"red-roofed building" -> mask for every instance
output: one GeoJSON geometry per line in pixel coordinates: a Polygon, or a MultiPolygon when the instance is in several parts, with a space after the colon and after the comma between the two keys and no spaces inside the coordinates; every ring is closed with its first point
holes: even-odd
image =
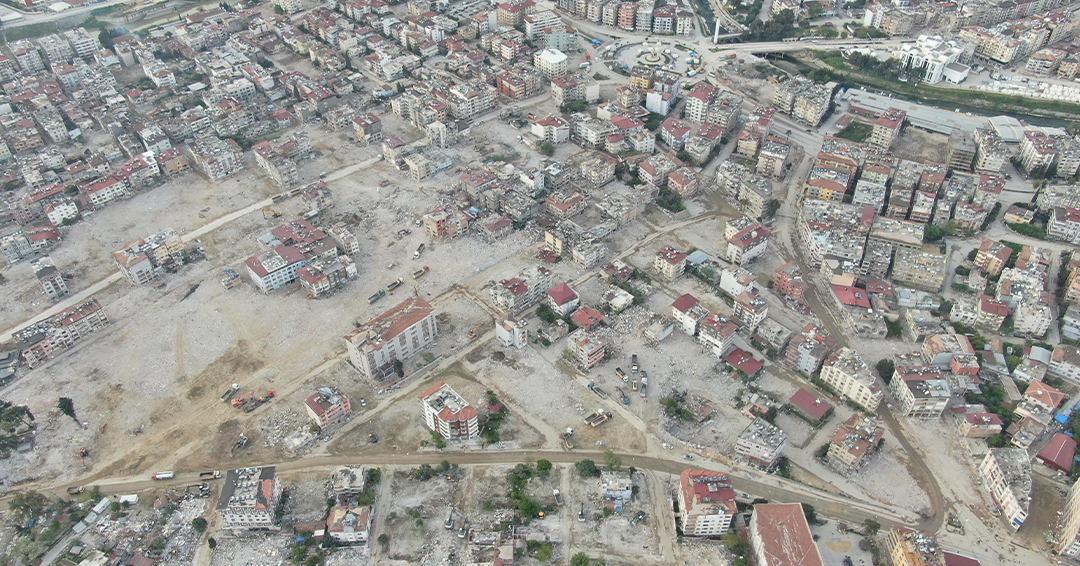
{"type": "Polygon", "coordinates": [[[709,312],[700,305],[700,301],[690,294],[684,294],[675,300],[672,304],[672,317],[682,328],[689,336],[695,336],[700,322],[708,317],[709,312]]]}
{"type": "Polygon", "coordinates": [[[681,473],[680,480],[679,501],[681,505],[679,521],[684,536],[716,536],[728,533],[733,518],[737,511],[735,500],[736,495],[731,483],[725,474],[712,471],[687,469],[681,473]]]}
{"type": "Polygon", "coordinates": [[[959,406],[952,409],[958,431],[963,436],[973,438],[989,438],[1002,432],[1003,422],[996,414],[978,411],[969,406],[959,406]]]}
{"type": "Polygon", "coordinates": [[[564,282],[557,285],[551,288],[546,291],[546,302],[551,309],[561,317],[565,317],[574,311],[579,306],[579,298],[576,292],[564,282]]]}
{"type": "Polygon", "coordinates": [[[422,406],[425,422],[429,429],[436,432],[448,440],[469,440],[479,435],[478,411],[468,403],[448,385],[444,381],[440,381],[418,396],[422,406]]]}
{"type": "Polygon", "coordinates": [[[812,422],[820,422],[832,411],[833,407],[829,402],[817,396],[804,388],[801,388],[789,399],[788,404],[812,422]]]}
{"type": "MultiPolygon", "coordinates": [[[[944,565],[947,566],[981,566],[981,563],[978,559],[962,555],[947,551],[943,551],[944,565]]],[[[938,4],[941,8],[953,3],[947,3],[945,4],[938,4]]]]}
{"type": "Polygon", "coordinates": [[[599,312],[587,306],[581,306],[571,314],[572,321],[580,328],[591,330],[603,320],[603,315],[599,312]]]}
{"type": "Polygon", "coordinates": [[[872,306],[867,293],[862,289],[852,287],[832,284],[831,287],[838,302],[844,306],[851,306],[870,309],[872,306]]]}
{"type": "Polygon", "coordinates": [[[758,223],[754,223],[736,234],[728,240],[725,255],[725,259],[732,263],[743,265],[764,254],[767,248],[770,231],[758,223]]]}
{"type": "Polygon", "coordinates": [[[1033,381],[1025,391],[1024,395],[1025,401],[1039,406],[1047,412],[1052,412],[1057,409],[1065,397],[1064,393],[1049,385],[1040,381],[1033,381]]]}
{"type": "Polygon", "coordinates": [[[657,252],[654,261],[654,269],[661,274],[670,280],[677,278],[684,272],[686,262],[687,254],[679,252],[669,245],[657,252]]]}
{"type": "Polygon", "coordinates": [[[805,297],[805,293],[808,288],[808,283],[802,278],[800,269],[793,260],[778,269],[774,274],[773,285],[773,289],[790,299],[797,302],[802,301],[805,297]]]}
{"type": "Polygon", "coordinates": [[[685,143],[689,140],[691,131],[691,126],[675,118],[669,118],[662,123],[660,131],[661,139],[670,147],[672,151],[680,151],[685,148],[685,143]]]}
{"type": "Polygon", "coordinates": [[[748,527],[750,543],[754,558],[754,563],[758,566],[823,566],[823,562],[807,523],[801,503],[791,504],[763,504],[755,505],[753,515],[748,527]]]}
{"type": "Polygon", "coordinates": [[[755,378],[762,369],[764,365],[748,353],[736,347],[725,359],[726,362],[742,372],[751,379],[755,378]]]}
{"type": "Polygon", "coordinates": [[[347,397],[337,390],[322,386],[316,393],[309,396],[304,403],[308,415],[316,425],[325,428],[351,414],[351,406],[347,397]]]}
{"type": "Polygon", "coordinates": [[[1037,458],[1050,468],[1063,472],[1067,474],[1071,472],[1074,460],[1076,448],[1076,441],[1062,433],[1057,433],[1043,449],[1038,452],[1037,458]]]}
{"type": "Polygon", "coordinates": [[[410,298],[362,325],[345,337],[346,344],[352,364],[362,375],[377,381],[382,381],[394,373],[394,361],[406,359],[434,342],[437,332],[434,310],[423,298],[417,296],[410,298]]]}

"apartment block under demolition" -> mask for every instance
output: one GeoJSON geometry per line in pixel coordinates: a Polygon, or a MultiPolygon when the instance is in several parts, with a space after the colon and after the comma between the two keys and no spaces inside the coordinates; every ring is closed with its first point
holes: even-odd
{"type": "Polygon", "coordinates": [[[875,378],[859,354],[854,350],[845,347],[838,350],[824,362],[820,375],[821,380],[838,394],[847,397],[867,410],[875,411],[883,396],[883,392],[876,382],[875,378]]]}
{"type": "Polygon", "coordinates": [[[770,469],[778,463],[786,444],[786,435],[781,429],[761,418],[756,418],[740,433],[735,446],[736,453],[745,457],[751,462],[765,469],[770,469]]]}
{"type": "Polygon", "coordinates": [[[346,418],[351,414],[351,406],[348,399],[339,389],[327,387],[319,387],[317,392],[309,396],[305,402],[305,408],[309,417],[316,425],[325,428],[346,418]]]}
{"type": "Polygon", "coordinates": [[[139,239],[112,253],[114,263],[129,282],[136,286],[144,284],[155,278],[165,264],[170,262],[181,261],[183,248],[183,240],[173,229],[169,228],[150,236],[145,239],[139,239]]]}
{"type": "Polygon", "coordinates": [[[884,430],[875,419],[856,413],[839,426],[831,438],[826,456],[826,462],[839,471],[845,473],[850,473],[861,467],[868,457],[879,448],[883,438],[884,430]]]}
{"type": "Polygon", "coordinates": [[[595,334],[583,328],[579,328],[567,336],[568,343],[576,361],[583,367],[587,369],[591,368],[602,362],[606,352],[606,343],[595,334]]]}
{"type": "Polygon", "coordinates": [[[988,452],[978,468],[984,482],[984,486],[992,497],[994,502],[1000,509],[1009,526],[1014,532],[1019,529],[1027,518],[1030,504],[1032,483],[1030,459],[1026,450],[1019,448],[992,448],[988,452]]]}
{"type": "Polygon", "coordinates": [[[231,530],[277,530],[275,511],[281,499],[282,488],[274,466],[262,468],[245,468],[228,470],[216,508],[221,514],[223,528],[231,530]]]}
{"type": "Polygon", "coordinates": [[[92,298],[21,331],[15,336],[27,366],[33,368],[42,363],[53,358],[104,327],[110,322],[97,300],[92,298]]]}
{"type": "Polygon", "coordinates": [[[425,423],[428,428],[448,440],[469,440],[479,435],[478,411],[473,407],[444,381],[440,381],[419,395],[420,402],[425,423]]]}
{"type": "Polygon", "coordinates": [[[408,358],[434,343],[438,332],[433,307],[422,298],[415,295],[360,326],[345,337],[351,363],[363,376],[375,381],[382,381],[394,374],[394,362],[408,358]]]}
{"type": "Polygon", "coordinates": [[[491,301],[498,307],[513,313],[517,313],[532,306],[545,297],[545,291],[551,288],[554,284],[552,271],[542,266],[534,264],[524,269],[515,277],[508,279],[501,280],[491,288],[491,301]]]}

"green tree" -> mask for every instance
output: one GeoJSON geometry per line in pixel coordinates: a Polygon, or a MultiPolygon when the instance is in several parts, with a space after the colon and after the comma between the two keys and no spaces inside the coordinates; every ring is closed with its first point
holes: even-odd
{"type": "Polygon", "coordinates": [[[385,548],[389,545],[390,539],[387,534],[383,533],[377,538],[377,542],[385,548]]]}
{"type": "Polygon", "coordinates": [[[35,491],[28,491],[17,494],[13,497],[9,503],[9,508],[24,521],[31,519],[41,514],[49,506],[49,499],[44,495],[35,491]]]}
{"type": "Polygon", "coordinates": [[[890,358],[884,358],[875,363],[875,368],[880,377],[884,380],[886,384],[890,383],[892,377],[895,370],[895,364],[890,358]]]}
{"type": "Polygon", "coordinates": [[[592,460],[586,459],[574,464],[581,477],[586,478],[595,477],[598,471],[595,464],[592,460]]]}
{"type": "Polygon", "coordinates": [[[215,538],[211,537],[208,540],[208,545],[211,550],[215,549],[217,545],[217,542],[215,538]]]}
{"type": "Polygon", "coordinates": [[[57,407],[63,414],[68,416],[77,422],[79,422],[76,415],[72,398],[62,397],[58,401],[57,407]]]}
{"type": "Polygon", "coordinates": [[[552,554],[552,549],[551,545],[546,543],[541,545],[537,552],[536,557],[539,562],[545,562],[551,558],[552,554]]]}
{"type": "Polygon", "coordinates": [[[938,242],[944,237],[944,233],[942,229],[936,226],[931,225],[927,224],[924,229],[924,240],[928,242],[938,242]]]}
{"type": "Polygon", "coordinates": [[[539,149],[540,153],[546,156],[552,156],[555,151],[555,147],[553,143],[549,142],[545,142],[541,144],[539,149]]]}
{"type": "Polygon", "coordinates": [[[545,459],[539,459],[536,464],[536,468],[537,472],[540,477],[547,477],[552,469],[552,465],[550,461],[545,459]]]}
{"type": "Polygon", "coordinates": [[[403,378],[404,376],[403,363],[399,360],[395,359],[393,364],[393,368],[398,378],[403,378]]]}
{"type": "Polygon", "coordinates": [[[535,501],[529,498],[522,498],[517,501],[518,510],[521,514],[523,519],[529,519],[537,516],[540,510],[539,504],[535,501]]]}
{"type": "Polygon", "coordinates": [[[191,524],[193,529],[200,534],[206,531],[208,524],[207,520],[202,517],[197,517],[192,520],[191,524]]]}
{"type": "Polygon", "coordinates": [[[877,534],[881,527],[880,523],[877,522],[872,519],[866,519],[864,522],[864,535],[871,537],[875,536],[877,534]]]}
{"type": "Polygon", "coordinates": [[[605,466],[609,469],[616,469],[620,467],[622,462],[620,457],[614,453],[611,449],[605,450],[604,456],[605,466]]]}
{"type": "Polygon", "coordinates": [[[583,552],[579,552],[573,556],[570,560],[570,566],[589,566],[591,562],[587,554],[583,552]]]}

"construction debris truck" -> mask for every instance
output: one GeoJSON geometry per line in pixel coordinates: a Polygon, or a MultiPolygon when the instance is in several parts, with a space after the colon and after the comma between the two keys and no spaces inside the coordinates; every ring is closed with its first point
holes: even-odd
{"type": "Polygon", "coordinates": [[[230,398],[234,395],[239,388],[239,384],[234,383],[229,390],[226,391],[221,397],[221,402],[228,402],[230,398]]]}
{"type": "Polygon", "coordinates": [[[587,387],[587,388],[591,390],[598,396],[602,399],[607,399],[608,397],[606,393],[603,390],[596,386],[594,382],[590,382],[587,387]]]}
{"type": "Polygon", "coordinates": [[[426,274],[430,269],[428,266],[424,266],[423,268],[412,273],[412,277],[414,280],[419,278],[426,274]]]}
{"type": "Polygon", "coordinates": [[[202,479],[221,479],[221,471],[208,471],[200,473],[199,478],[202,479]]]}

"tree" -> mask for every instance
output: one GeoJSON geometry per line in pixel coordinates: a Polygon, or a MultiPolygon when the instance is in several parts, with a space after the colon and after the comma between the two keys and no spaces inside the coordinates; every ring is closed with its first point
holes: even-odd
{"type": "Polygon", "coordinates": [[[890,383],[892,377],[895,370],[895,364],[890,358],[883,358],[874,365],[880,377],[885,381],[886,384],[890,383]]]}
{"type": "Polygon", "coordinates": [[[217,545],[217,542],[215,538],[211,537],[208,540],[208,545],[211,550],[215,549],[217,545]]]}
{"type": "Polygon", "coordinates": [[[403,363],[399,360],[395,359],[393,366],[395,372],[399,378],[404,378],[403,363]]]}
{"type": "Polygon", "coordinates": [[[611,449],[605,450],[604,456],[605,466],[609,469],[618,469],[621,465],[621,457],[617,456],[611,449]]]}
{"type": "Polygon", "coordinates": [[[927,224],[924,229],[924,239],[928,242],[935,242],[939,241],[943,238],[944,234],[943,230],[939,227],[927,224]]]}
{"type": "Polygon", "coordinates": [[[594,477],[597,475],[597,469],[595,464],[592,460],[586,459],[577,463],[575,466],[581,477],[585,478],[594,477]]]}
{"type": "Polygon", "coordinates": [[[537,472],[540,477],[547,477],[553,467],[550,461],[545,459],[539,459],[536,464],[536,468],[537,472]]]}
{"type": "Polygon", "coordinates": [[[113,49],[112,34],[112,30],[106,30],[104,29],[99,32],[98,37],[99,42],[103,45],[104,48],[109,49],[113,49]]]}
{"type": "Polygon", "coordinates": [[[385,548],[389,545],[390,539],[387,534],[383,533],[377,538],[377,542],[385,548]]]}
{"type": "Polygon", "coordinates": [[[808,523],[812,524],[816,523],[817,518],[816,511],[813,506],[807,503],[801,503],[802,508],[805,517],[808,523]]]}
{"type": "Polygon", "coordinates": [[[590,566],[590,561],[588,555],[583,552],[580,552],[571,557],[570,566],[590,566]]]}
{"type": "Polygon", "coordinates": [[[191,524],[193,529],[200,534],[206,531],[208,524],[207,520],[202,517],[197,517],[191,520],[191,524]]]}
{"type": "Polygon", "coordinates": [[[44,495],[35,491],[28,491],[16,495],[9,503],[9,508],[18,515],[25,521],[40,515],[49,505],[49,499],[44,495]]]}
{"type": "Polygon", "coordinates": [[[61,397],[58,401],[57,407],[63,414],[68,416],[77,422],[79,422],[76,415],[73,402],[71,398],[61,397]]]}
{"type": "Polygon", "coordinates": [[[872,537],[876,535],[882,526],[877,522],[872,519],[866,519],[864,522],[864,535],[872,537]]]}
{"type": "Polygon", "coordinates": [[[551,545],[546,543],[541,545],[537,552],[536,558],[540,562],[545,562],[551,558],[552,553],[552,549],[551,545]]]}
{"type": "Polygon", "coordinates": [[[539,504],[535,501],[529,498],[522,498],[517,501],[517,506],[522,515],[522,519],[529,519],[537,516],[540,510],[539,504]]]}
{"type": "Polygon", "coordinates": [[[546,156],[552,156],[555,151],[555,147],[553,143],[549,142],[544,142],[539,149],[540,153],[546,156]]]}
{"type": "Polygon", "coordinates": [[[283,7],[278,4],[274,4],[273,9],[274,13],[278,15],[285,15],[285,11],[283,7]]]}

